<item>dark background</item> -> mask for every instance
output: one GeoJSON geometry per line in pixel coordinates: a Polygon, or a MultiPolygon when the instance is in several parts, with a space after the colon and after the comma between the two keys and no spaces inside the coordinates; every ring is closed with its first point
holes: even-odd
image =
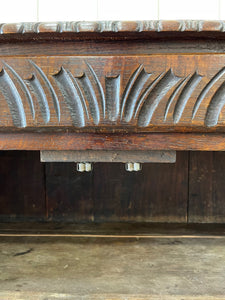
{"type": "Polygon", "coordinates": [[[54,221],[77,222],[158,222],[201,223],[225,223],[225,152],[177,152],[177,160],[175,164],[143,164],[142,172],[126,172],[122,163],[96,163],[92,173],[80,173],[76,171],[76,165],[72,163],[41,163],[39,151],[0,151],[0,221],[54,221]]]}

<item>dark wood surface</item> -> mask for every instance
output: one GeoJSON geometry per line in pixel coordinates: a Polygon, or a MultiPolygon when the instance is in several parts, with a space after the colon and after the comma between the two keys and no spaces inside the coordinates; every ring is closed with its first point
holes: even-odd
{"type": "Polygon", "coordinates": [[[196,222],[194,223],[203,222],[224,222],[225,210],[225,188],[224,181],[225,159],[225,152],[190,152],[190,169],[189,178],[190,182],[189,187],[189,222],[196,222]]]}
{"type": "MultiPolygon", "coordinates": [[[[223,94],[224,90],[224,33],[225,23],[221,21],[137,21],[131,22],[111,21],[109,22],[74,22],[1,24],[0,38],[1,42],[0,52],[1,58],[0,65],[2,70],[0,75],[0,130],[8,132],[37,131],[57,132],[60,128],[64,133],[68,131],[103,132],[170,132],[224,132],[223,94]]],[[[42,143],[39,139],[37,144],[41,149],[42,143]]],[[[31,144],[30,147],[34,150],[36,146],[31,144]]],[[[23,139],[22,134],[17,137],[23,139]]]]}
{"type": "Polygon", "coordinates": [[[149,21],[127,22],[120,21],[100,22],[70,22],[0,24],[0,132],[0,150],[46,150],[50,149],[61,150],[100,149],[133,150],[143,147],[143,149],[206,150],[224,151],[225,147],[224,140],[224,81],[225,71],[224,67],[225,25],[224,21],[149,21]],[[144,135],[151,131],[154,135],[144,135]],[[160,135],[164,131],[169,135],[160,135]]]}
{"type": "Polygon", "coordinates": [[[188,158],[187,153],[178,153],[176,164],[143,164],[142,172],[126,172],[123,164],[97,164],[94,170],[94,201],[95,221],[102,221],[106,220],[116,221],[140,221],[169,222],[186,222],[187,218],[187,199],[188,177],[186,176],[188,172],[188,158]]]}
{"type": "Polygon", "coordinates": [[[22,222],[11,222],[10,224],[5,222],[0,222],[0,237],[7,236],[9,238],[15,236],[25,237],[40,236],[48,238],[51,237],[63,237],[67,236],[76,237],[107,237],[107,236],[111,238],[116,237],[126,238],[133,237],[144,237],[148,238],[160,237],[165,238],[178,237],[191,238],[210,237],[216,239],[223,236],[224,239],[225,228],[225,224],[208,224],[198,224],[194,223],[190,224],[184,223],[166,223],[135,222],[108,222],[94,223],[82,222],[78,223],[52,222],[22,222]]]}
{"type": "Polygon", "coordinates": [[[32,220],[71,222],[138,222],[221,223],[225,222],[224,198],[225,192],[223,180],[225,169],[225,157],[223,152],[178,152],[176,164],[162,164],[156,163],[144,164],[141,172],[126,172],[123,163],[96,163],[92,172],[88,173],[78,173],[74,163],[40,163],[39,151],[5,151],[0,153],[0,174],[1,178],[0,215],[0,221],[13,221],[32,220]]]}
{"type": "Polygon", "coordinates": [[[70,133],[66,132],[50,133],[43,132],[35,133],[30,132],[22,133],[0,133],[0,150],[117,150],[186,150],[225,151],[225,133],[212,133],[208,134],[200,133],[118,133],[107,134],[103,133],[89,133],[70,133]]]}
{"type": "Polygon", "coordinates": [[[46,163],[46,199],[47,203],[46,207],[49,220],[60,220],[75,221],[80,222],[84,221],[88,222],[93,221],[93,204],[94,202],[92,194],[93,194],[93,172],[81,173],[76,171],[76,163],[46,163]]]}
{"type": "Polygon", "coordinates": [[[188,166],[187,153],[178,153],[177,164],[144,164],[141,172],[126,172],[124,164],[114,163],[100,163],[94,164],[94,170],[90,173],[82,174],[76,171],[74,163],[46,163],[46,197],[48,205],[49,218],[55,220],[61,220],[65,219],[71,221],[93,221],[98,222],[109,221],[131,221],[186,222],[187,218],[187,199],[188,179],[186,175],[188,166]]]}
{"type": "Polygon", "coordinates": [[[107,55],[82,56],[82,52],[76,56],[13,56],[13,49],[11,57],[1,56],[0,97],[0,129],[3,131],[21,128],[37,131],[41,128],[53,131],[60,129],[79,130],[109,132],[131,131],[140,132],[158,131],[165,132],[196,132],[224,131],[224,114],[223,110],[224,102],[223,96],[225,87],[224,78],[225,72],[224,65],[225,59],[223,54],[160,54],[128,56],[122,55],[107,55]]]}
{"type": "MultiPolygon", "coordinates": [[[[224,110],[225,74],[224,64],[225,26],[224,21],[149,21],[133,22],[71,22],[0,24],[0,150],[160,150],[225,151],[225,114],[224,110]]],[[[17,153],[7,151],[1,154],[1,218],[41,218],[45,220],[70,220],[79,222],[104,221],[117,221],[204,222],[225,222],[223,175],[223,153],[178,153],[176,165],[145,164],[141,173],[126,173],[121,164],[97,164],[91,174],[80,174],[76,172],[74,164],[40,164],[38,152],[26,152],[17,153]]]]}
{"type": "Polygon", "coordinates": [[[13,151],[2,151],[0,154],[0,184],[1,188],[0,199],[0,218],[4,220],[5,219],[17,220],[25,218],[37,220],[40,219],[46,219],[45,183],[44,176],[44,165],[40,163],[39,152],[13,151]]]}

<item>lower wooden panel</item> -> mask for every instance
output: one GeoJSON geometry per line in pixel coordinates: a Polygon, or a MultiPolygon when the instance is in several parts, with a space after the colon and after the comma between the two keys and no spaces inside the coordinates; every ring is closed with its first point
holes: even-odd
{"type": "Polygon", "coordinates": [[[78,222],[87,221],[93,221],[93,204],[92,189],[93,187],[92,182],[93,172],[88,172],[80,173],[76,171],[76,163],[46,163],[46,197],[47,203],[48,219],[68,221],[74,221],[78,222]]]}
{"type": "Polygon", "coordinates": [[[28,218],[41,219],[45,218],[45,193],[44,170],[44,164],[40,164],[39,152],[25,151],[0,151],[0,187],[1,191],[0,196],[0,213],[1,219],[19,219],[28,218]]]}
{"type": "Polygon", "coordinates": [[[94,198],[95,204],[94,208],[96,221],[142,221],[165,222],[186,222],[187,214],[188,184],[188,154],[184,152],[180,152],[177,156],[177,160],[176,164],[144,164],[141,172],[126,172],[123,164],[100,164],[96,165],[94,173],[94,198]]]}
{"type": "Polygon", "coordinates": [[[225,152],[190,152],[190,172],[189,176],[190,180],[189,187],[189,214],[188,219],[191,223],[195,222],[210,223],[214,222],[221,223],[225,223],[225,186],[224,182],[225,164],[225,152]]]}
{"type": "Polygon", "coordinates": [[[225,187],[224,183],[225,161],[225,152],[178,152],[176,164],[144,164],[142,172],[126,172],[122,163],[95,163],[93,173],[77,173],[74,163],[40,163],[39,152],[31,151],[1,151],[0,156],[0,220],[46,220],[82,222],[118,222],[122,221],[147,222],[178,222],[201,223],[225,223],[225,187]],[[190,155],[189,166],[188,174],[188,155],[190,155]]]}
{"type": "Polygon", "coordinates": [[[50,219],[57,220],[74,221],[78,222],[83,221],[110,222],[115,221],[143,221],[166,222],[186,222],[187,218],[188,178],[188,156],[187,152],[180,152],[177,156],[177,160],[176,164],[144,164],[141,172],[125,172],[124,164],[114,163],[99,163],[94,165],[94,169],[92,173],[77,173],[75,169],[75,164],[71,163],[46,163],[46,191],[49,215],[50,219]]]}

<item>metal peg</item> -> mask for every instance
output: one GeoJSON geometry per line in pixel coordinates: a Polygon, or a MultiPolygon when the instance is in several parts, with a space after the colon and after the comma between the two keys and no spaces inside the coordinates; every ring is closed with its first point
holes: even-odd
{"type": "Polygon", "coordinates": [[[126,171],[132,172],[133,171],[140,171],[141,169],[141,164],[136,162],[135,163],[129,162],[130,163],[126,163],[125,166],[126,171]]]}
{"type": "Polygon", "coordinates": [[[88,172],[92,171],[92,164],[87,162],[81,162],[76,164],[77,168],[77,171],[80,172],[88,172]]]}

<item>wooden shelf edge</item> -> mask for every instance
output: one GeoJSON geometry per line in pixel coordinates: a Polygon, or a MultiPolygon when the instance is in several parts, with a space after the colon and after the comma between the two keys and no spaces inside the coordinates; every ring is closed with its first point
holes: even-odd
{"type": "Polygon", "coordinates": [[[86,133],[24,133],[0,133],[0,150],[128,150],[170,150],[181,151],[185,150],[204,151],[225,151],[225,134],[223,133],[218,134],[214,133],[203,134],[199,133],[148,133],[144,134],[140,133],[118,134],[86,133]]]}

